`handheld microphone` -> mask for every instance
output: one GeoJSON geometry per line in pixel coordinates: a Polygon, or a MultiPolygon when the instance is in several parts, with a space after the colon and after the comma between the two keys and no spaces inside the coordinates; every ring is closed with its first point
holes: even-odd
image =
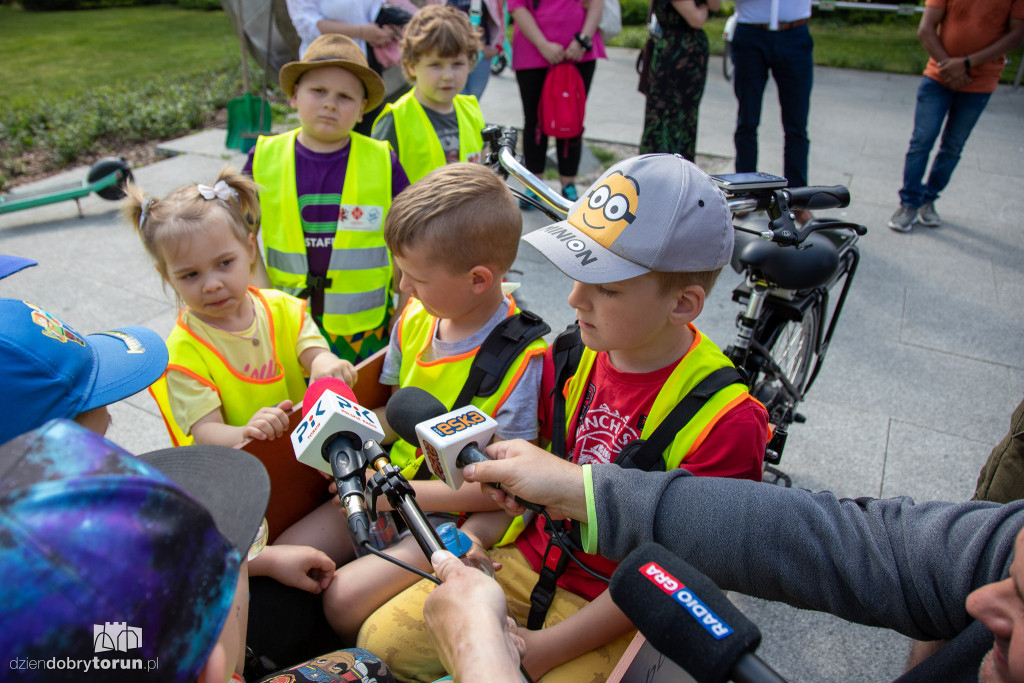
{"type": "Polygon", "coordinates": [[[345,510],[349,528],[358,549],[370,542],[369,521],[364,495],[366,460],[362,445],[368,440],[377,441],[384,437],[375,413],[356,404],[352,389],[342,380],[330,376],[318,380],[308,387],[303,399],[303,418],[292,433],[291,438],[296,457],[299,461],[333,475],[338,489],[338,495],[345,510]]]}
{"type": "MultiPolygon", "coordinates": [[[[426,463],[431,473],[455,491],[465,482],[461,469],[469,464],[491,460],[480,449],[489,442],[497,428],[495,420],[472,405],[446,412],[444,405],[435,397],[420,388],[409,386],[397,390],[387,403],[386,414],[388,422],[398,435],[409,443],[418,443],[424,454],[426,463]]],[[[518,504],[539,513],[542,507],[516,497],[518,504]]],[[[492,483],[495,488],[500,488],[500,484],[492,483]]]]}
{"type": "Polygon", "coordinates": [[[736,608],[709,578],[657,543],[647,543],[632,551],[618,567],[612,577],[609,590],[613,601],[630,619],[656,649],[682,667],[699,683],[716,683],[731,680],[741,683],[751,682],[784,683],[784,679],[753,653],[762,640],[760,630],[736,608]]]}

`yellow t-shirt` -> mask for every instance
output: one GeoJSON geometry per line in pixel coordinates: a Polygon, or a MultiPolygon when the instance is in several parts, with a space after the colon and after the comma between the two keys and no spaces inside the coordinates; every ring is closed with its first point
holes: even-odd
{"type": "MultiPolygon", "coordinates": [[[[199,339],[208,343],[218,350],[230,366],[241,374],[257,378],[273,377],[280,369],[275,366],[270,335],[270,325],[264,308],[250,290],[247,294],[256,314],[252,325],[244,331],[228,332],[204,323],[189,310],[184,311],[183,321],[199,339]]],[[[201,418],[222,406],[220,396],[208,386],[181,372],[172,369],[167,372],[168,401],[175,421],[187,433],[191,433],[191,427],[201,418]]],[[[295,352],[297,357],[310,348],[330,349],[307,310],[297,341],[295,352]]]]}

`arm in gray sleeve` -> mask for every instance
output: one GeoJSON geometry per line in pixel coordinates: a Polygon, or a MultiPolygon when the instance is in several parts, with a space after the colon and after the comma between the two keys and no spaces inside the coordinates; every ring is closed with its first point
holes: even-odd
{"type": "Polygon", "coordinates": [[[1012,504],[927,502],[916,505],[910,498],[842,500],[827,492],[816,493],[741,480],[690,476],[680,469],[669,473],[647,473],[605,465],[593,466],[594,495],[598,521],[598,552],[618,560],[643,541],[656,541],[704,572],[722,588],[832,614],[862,624],[887,627],[919,640],[949,639],[961,631],[972,621],[965,608],[965,599],[972,590],[1007,576],[1016,536],[1024,524],[1024,501],[1012,504]]]}

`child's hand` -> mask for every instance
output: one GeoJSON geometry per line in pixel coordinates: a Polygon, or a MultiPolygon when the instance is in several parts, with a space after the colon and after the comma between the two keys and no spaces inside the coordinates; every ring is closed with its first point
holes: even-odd
{"type": "Polygon", "coordinates": [[[358,379],[358,374],[351,362],[337,358],[333,353],[325,352],[314,357],[311,362],[310,373],[310,383],[324,377],[333,377],[345,381],[350,387],[354,387],[358,379]]]}
{"type": "Polygon", "coordinates": [[[318,595],[329,586],[334,576],[335,564],[324,552],[310,546],[294,545],[269,545],[250,563],[250,575],[268,576],[285,585],[303,590],[318,595]]]}
{"type": "Polygon", "coordinates": [[[292,401],[286,399],[276,406],[262,408],[253,415],[243,429],[244,437],[260,440],[272,440],[288,433],[289,427],[289,419],[287,414],[293,407],[292,401]]]}

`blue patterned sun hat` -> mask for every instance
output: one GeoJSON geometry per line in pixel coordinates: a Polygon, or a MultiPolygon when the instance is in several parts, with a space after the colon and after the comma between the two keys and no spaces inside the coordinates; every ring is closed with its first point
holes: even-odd
{"type": "Polygon", "coordinates": [[[137,458],[107,440],[67,420],[55,420],[0,447],[0,654],[11,681],[77,680],[194,681],[216,641],[234,599],[240,562],[260,523],[269,493],[269,482],[260,462],[235,449],[205,446],[175,449],[178,468],[192,468],[191,474],[165,474],[158,469],[167,454],[137,458]],[[201,496],[192,496],[189,480],[220,481],[218,509],[211,514],[201,496]],[[255,490],[235,491],[233,476],[238,472],[246,482],[262,482],[255,490]],[[231,527],[233,538],[219,529],[231,527]]]}

